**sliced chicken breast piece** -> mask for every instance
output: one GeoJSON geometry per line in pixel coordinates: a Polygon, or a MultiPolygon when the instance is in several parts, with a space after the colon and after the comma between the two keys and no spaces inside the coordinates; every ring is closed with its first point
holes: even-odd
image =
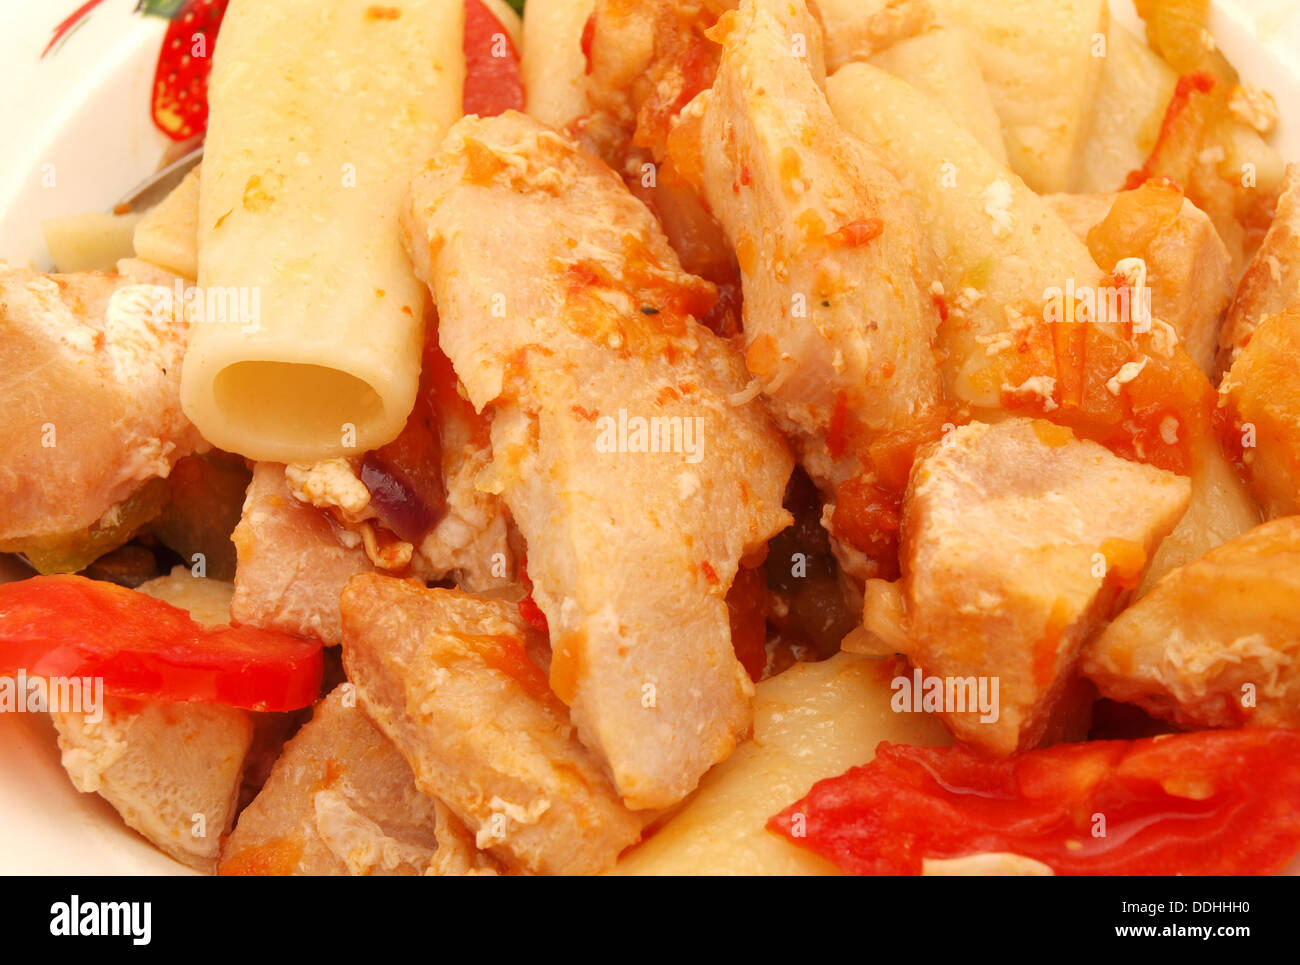
{"type": "Polygon", "coordinates": [[[714,84],[687,106],[670,142],[670,154],[679,171],[696,182],[735,249],[743,279],[746,360],[779,424],[792,438],[811,477],[827,495],[839,483],[874,467],[890,448],[912,449],[920,439],[936,436],[942,420],[940,375],[932,344],[941,318],[931,288],[939,276],[912,203],[877,151],[841,129],[823,95],[822,31],[800,0],[757,0],[724,17],[712,33],[724,48],[714,84]]]}
{"type": "Polygon", "coordinates": [[[117,809],[124,821],[176,860],[202,871],[214,871],[222,837],[232,826],[245,757],[252,742],[253,726],[248,712],[218,704],[130,700],[105,696],[101,720],[91,722],[85,713],[52,712],[64,766],[78,791],[97,792],[117,809]]]}
{"type": "Polygon", "coordinates": [[[356,695],[349,684],[342,684],[316,705],[312,719],[288,743],[260,793],[244,811],[222,851],[221,875],[423,875],[439,852],[437,802],[420,792],[404,759],[356,704],[356,695]]]}
{"type": "Polygon", "coordinates": [[[0,407],[6,413],[0,427],[0,539],[11,552],[18,541],[78,532],[101,521],[151,479],[167,476],[175,462],[204,445],[197,432],[182,413],[179,398],[180,365],[186,342],[186,324],[169,287],[136,283],[125,276],[93,272],[70,275],[48,275],[0,266],[0,407]]]}
{"type": "Polygon", "coordinates": [[[1252,333],[1267,317],[1288,310],[1300,309],[1300,163],[1291,163],[1287,167],[1280,194],[1277,200],[1274,219],[1259,249],[1242,275],[1220,334],[1218,364],[1220,372],[1226,372],[1249,341],[1252,333]]]}
{"type": "MultiPolygon", "coordinates": [[[[105,696],[101,714],[53,711],[51,716],[57,732],[64,766],[78,790],[99,793],[119,811],[125,822],[179,862],[209,873],[215,870],[222,838],[233,825],[258,716],[244,710],[213,703],[144,701],[105,696]]],[[[230,583],[193,576],[188,568],[177,566],[168,575],[145,582],[137,590],[187,610],[195,621],[208,627],[229,623],[230,583]]]]}
{"type": "Polygon", "coordinates": [[[215,870],[222,837],[232,826],[245,758],[253,739],[253,724],[247,711],[218,704],[141,701],[105,696],[101,719],[92,723],[84,713],[52,712],[64,768],[80,792],[97,792],[114,806],[127,824],[179,862],[209,873],[215,870]]]}
{"type": "Polygon", "coordinates": [[[1096,683],[1103,696],[1141,706],[1147,713],[1189,728],[1255,726],[1300,727],[1300,517],[1292,516],[1262,524],[1164,577],[1141,601],[1128,608],[1083,650],[1081,671],[1096,683]]]}
{"type": "Polygon", "coordinates": [[[294,498],[286,482],[284,465],[274,463],[256,463],[241,518],[232,535],[238,558],[231,612],[235,622],[314,637],[329,645],[340,641],[339,595],[350,578],[373,568],[360,542],[348,547],[339,541],[341,530],[320,509],[294,498]]]}
{"type": "Polygon", "coordinates": [[[1219,404],[1222,416],[1221,435],[1226,452],[1237,464],[1268,519],[1300,513],[1300,391],[1295,376],[1300,367],[1300,300],[1292,309],[1264,315],[1240,350],[1219,387],[1219,404]]]}
{"type": "Polygon", "coordinates": [[[1173,528],[1189,503],[1190,485],[1186,478],[1117,457],[1093,442],[1076,440],[1068,430],[1040,420],[1013,419],[994,425],[974,423],[955,430],[927,450],[914,467],[902,518],[902,609],[887,604],[886,588],[870,585],[863,617],[867,630],[903,649],[925,678],[938,678],[944,694],[954,697],[938,712],[955,737],[998,756],[1034,747],[1042,737],[1055,705],[1074,675],[1080,647],[1136,586],[1157,545],[1173,528]],[[971,694],[970,685],[996,698],[990,711],[959,705],[955,698],[971,694]]]}
{"type": "Polygon", "coordinates": [[[438,304],[440,342],[474,406],[492,410],[493,465],[479,484],[501,494],[526,542],[535,599],[549,622],[552,646],[551,685],[570,710],[582,740],[601,756],[630,807],[665,807],[679,800],[749,732],[752,685],[732,649],[725,597],[742,558],[791,521],[780,503],[793,464],[784,442],[754,398],[737,351],[696,322],[715,302],[714,286],[684,272],[652,217],[612,171],[564,137],[517,113],[461,120],[415,183],[404,222],[410,253],[438,304]]]}
{"type": "Polygon", "coordinates": [[[439,846],[424,873],[428,876],[450,876],[495,875],[501,872],[502,866],[491,854],[478,848],[475,842],[475,836],[447,805],[435,799],[435,834],[439,846]]]}
{"type": "MultiPolygon", "coordinates": [[[[1131,280],[1150,289],[1151,315],[1171,326],[1189,355],[1207,376],[1212,376],[1221,322],[1233,294],[1232,259],[1209,217],[1185,197],[1179,205],[1171,188],[1172,210],[1153,211],[1140,221],[1136,217],[1144,213],[1131,207],[1139,192],[1128,191],[1115,194],[1050,195],[1045,198],[1049,206],[1085,244],[1093,228],[1108,218],[1125,218],[1132,243],[1119,253],[1125,259],[1141,259],[1140,274],[1131,280]]],[[[1116,260],[1093,248],[1092,252],[1102,269],[1116,269],[1116,260]]]]}
{"type": "Polygon", "coordinates": [[[476,843],[519,870],[549,874],[595,873],[613,865],[622,850],[637,841],[646,817],[627,810],[593,754],[576,737],[566,709],[550,690],[544,672],[527,658],[529,630],[512,603],[476,598],[455,590],[427,589],[415,583],[372,574],[353,579],[342,597],[344,664],[366,711],[412,766],[418,787],[445,802],[476,834],[476,843]]]}

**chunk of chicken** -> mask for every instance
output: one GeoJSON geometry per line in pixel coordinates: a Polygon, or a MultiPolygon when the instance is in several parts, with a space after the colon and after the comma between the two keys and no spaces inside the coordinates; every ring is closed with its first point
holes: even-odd
{"type": "MultiPolygon", "coordinates": [[[[58,735],[64,766],[78,790],[99,793],[118,810],[126,823],[178,861],[202,871],[214,871],[222,838],[233,825],[242,780],[254,741],[256,714],[219,704],[129,700],[111,696],[104,699],[101,719],[91,720],[92,715],[55,710],[51,715],[58,735]]],[[[230,584],[219,580],[194,577],[187,568],[178,566],[168,575],[143,583],[137,590],[187,610],[196,622],[210,626],[229,623],[230,584]]]]}
{"type": "Polygon", "coordinates": [[[358,706],[350,684],[342,684],[316,705],[312,718],[286,746],[263,789],[242,813],[222,852],[220,873],[233,875],[422,875],[440,850],[436,829],[438,822],[437,802],[420,792],[404,759],[358,706]]]}
{"type": "Polygon", "coordinates": [[[254,726],[247,711],[218,704],[144,701],[104,697],[101,720],[92,723],[85,714],[57,711],[50,714],[57,730],[63,765],[77,788],[83,792],[97,792],[119,811],[124,821],[174,859],[202,871],[215,871],[221,840],[233,823],[244,762],[253,739],[254,726]]]}
{"type": "Polygon", "coordinates": [[[824,77],[821,31],[800,0],[747,0],[737,13],[724,16],[714,33],[722,38],[723,52],[714,86],[687,106],[669,147],[678,169],[697,182],[737,253],[743,281],[746,359],[780,425],[792,438],[811,477],[827,494],[839,483],[874,468],[873,458],[896,446],[914,446],[918,436],[938,435],[941,386],[932,344],[940,317],[930,288],[938,275],[911,201],[874,149],[845,133],[833,118],[820,85],[824,77]]]}
{"type": "Polygon", "coordinates": [[[564,137],[510,112],[497,118],[465,118],[452,129],[441,152],[415,181],[404,221],[409,251],[438,303],[440,343],[477,408],[493,406],[493,467],[481,484],[501,493],[526,541],[535,599],[548,620],[554,654],[549,677],[556,694],[569,705],[581,738],[603,757],[621,795],[635,808],[666,807],[689,793],[705,770],[726,756],[749,729],[752,685],[733,653],[725,598],[741,559],[790,522],[780,503],[792,465],[785,443],[746,388],[743,364],[732,348],[696,322],[714,304],[714,286],[684,272],[646,208],[630,195],[614,173],[564,137]]]}
{"type": "Polygon", "coordinates": [[[182,413],[179,398],[180,365],[186,342],[186,324],[167,287],[134,283],[124,276],[92,272],[70,275],[48,275],[0,266],[0,407],[5,412],[0,428],[0,540],[6,550],[22,550],[21,541],[78,532],[102,521],[151,479],[167,476],[175,462],[202,446],[202,439],[182,413]]]}
{"type": "Polygon", "coordinates": [[[864,619],[867,630],[889,642],[883,649],[902,649],[926,678],[939,678],[945,692],[964,697],[963,687],[987,677],[985,693],[995,697],[991,711],[949,703],[938,714],[957,738],[992,753],[1004,756],[1037,745],[1057,702],[1072,679],[1080,647],[1135,586],[1159,541],[1170,532],[1188,505],[1190,486],[1186,478],[1117,457],[1093,442],[1076,440],[1069,431],[1040,420],[1013,419],[994,425],[973,423],[953,431],[923,454],[914,467],[902,514],[902,586],[869,583],[864,619]],[[901,593],[901,606],[881,605],[891,593],[901,593]]]}
{"type": "MultiPolygon", "coordinates": [[[[1125,203],[1135,198],[1138,192],[1129,191],[1116,194],[1050,195],[1045,200],[1079,238],[1088,243],[1090,231],[1108,217],[1128,219],[1127,231],[1133,242],[1122,253],[1124,257],[1142,259],[1142,282],[1150,288],[1151,315],[1171,326],[1189,355],[1207,376],[1212,375],[1221,321],[1234,292],[1231,257],[1209,217],[1186,198],[1170,212],[1162,212],[1138,224],[1132,219],[1141,212],[1128,209],[1125,203]]],[[[1115,269],[1114,258],[1103,258],[1095,248],[1092,253],[1103,269],[1115,269]]]]}
{"type": "Polygon", "coordinates": [[[1300,363],[1300,300],[1293,309],[1264,315],[1252,332],[1220,385],[1219,405],[1223,413],[1223,439],[1230,454],[1235,457],[1252,491],[1268,518],[1300,513],[1300,389],[1296,383],[1296,373],[1300,363]]]}
{"type": "Polygon", "coordinates": [[[544,672],[528,659],[528,630],[515,605],[372,574],[352,580],[342,597],[344,665],[368,714],[406,758],[422,791],[443,800],[476,834],[476,842],[518,869],[549,874],[593,873],[613,865],[619,853],[639,838],[644,819],[625,808],[594,756],[576,739],[565,708],[549,689],[544,672]]]}
{"type": "Polygon", "coordinates": [[[1220,334],[1218,364],[1221,373],[1230,368],[1257,328],[1268,316],[1292,309],[1300,309],[1300,162],[1288,165],[1276,206],[1274,219],[1259,248],[1242,276],[1220,334]]]}
{"type": "Polygon", "coordinates": [[[1300,726],[1300,517],[1292,516],[1265,523],[1165,576],[1142,600],[1127,609],[1083,650],[1081,671],[1095,682],[1104,697],[1139,705],[1150,714],[1187,727],[1300,726]]]}
{"type": "Polygon", "coordinates": [[[256,463],[241,518],[232,535],[238,556],[231,613],[236,622],[317,638],[330,645],[340,641],[338,598],[349,578],[373,568],[361,544],[347,546],[340,542],[339,530],[322,511],[293,497],[285,480],[285,466],[274,463],[256,463]]]}
{"type": "Polygon", "coordinates": [[[474,834],[446,804],[435,799],[435,836],[439,845],[425,873],[430,876],[496,875],[502,870],[500,864],[493,856],[477,847],[474,834]]]}

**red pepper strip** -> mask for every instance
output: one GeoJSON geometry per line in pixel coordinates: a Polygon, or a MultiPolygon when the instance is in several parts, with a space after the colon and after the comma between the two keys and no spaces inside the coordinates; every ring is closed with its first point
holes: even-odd
{"type": "Polygon", "coordinates": [[[323,666],[321,643],[276,631],[247,627],[205,627],[195,622],[187,611],[133,590],[78,576],[46,576],[0,585],[0,673],[11,674],[21,669],[36,677],[102,677],[105,693],[138,699],[214,702],[261,711],[287,711],[310,705],[319,697],[323,666]]]}

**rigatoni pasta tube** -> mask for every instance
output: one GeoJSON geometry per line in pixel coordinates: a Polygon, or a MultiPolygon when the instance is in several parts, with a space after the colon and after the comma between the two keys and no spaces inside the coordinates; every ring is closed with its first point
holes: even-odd
{"type": "Polygon", "coordinates": [[[464,81],[463,0],[388,0],[382,7],[366,0],[231,0],[214,57],[210,88],[210,117],[200,194],[198,279],[205,312],[192,322],[182,381],[183,410],[211,444],[260,460],[305,461],[373,449],[399,434],[413,405],[418,382],[425,296],[402,248],[396,216],[412,174],[434,151],[449,125],[460,116],[464,81]]]}
{"type": "Polygon", "coordinates": [[[521,66],[525,91],[527,113],[541,122],[560,129],[590,112],[586,90],[587,62],[582,45],[584,29],[596,6],[596,0],[533,0],[526,6],[523,26],[524,46],[521,66]]]}

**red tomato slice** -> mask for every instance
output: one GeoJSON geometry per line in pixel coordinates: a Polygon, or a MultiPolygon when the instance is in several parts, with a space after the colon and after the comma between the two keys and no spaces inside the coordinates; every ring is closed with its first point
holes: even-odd
{"type": "Polygon", "coordinates": [[[961,747],[927,748],[881,744],[873,762],[814,785],[808,795],[768,821],[769,828],[855,874],[920,874],[923,858],[949,858],[989,852],[1010,852],[1040,861],[1063,875],[1267,874],[1281,870],[1300,848],[1300,731],[1261,728],[1181,734],[1127,741],[1097,741],[1053,746],[1001,761],[989,761],[961,747]]]}
{"type": "Polygon", "coordinates": [[[103,678],[105,693],[138,699],[215,702],[261,711],[288,711],[312,704],[319,695],[323,668],[321,643],[276,631],[245,627],[205,627],[195,622],[185,610],[129,589],[76,576],[41,576],[0,586],[0,673],[11,674],[21,669],[34,676],[57,677],[87,676],[103,678]]]}
{"type": "Polygon", "coordinates": [[[464,37],[463,44],[466,62],[466,75],[463,96],[463,113],[493,116],[511,109],[523,111],[524,95],[519,57],[506,30],[480,0],[466,0],[464,37]]]}

